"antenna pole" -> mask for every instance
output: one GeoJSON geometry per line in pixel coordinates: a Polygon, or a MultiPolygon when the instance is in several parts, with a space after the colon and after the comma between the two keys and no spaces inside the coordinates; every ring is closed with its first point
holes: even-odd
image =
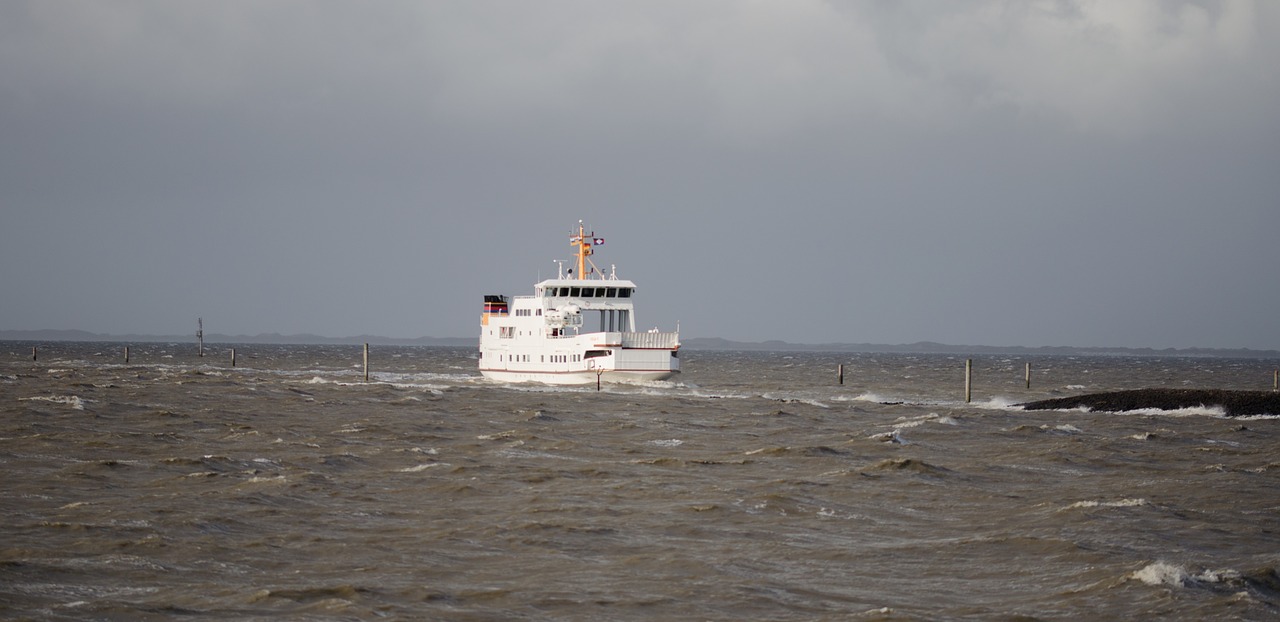
{"type": "Polygon", "coordinates": [[[591,245],[585,240],[585,229],[580,219],[578,235],[573,239],[576,247],[577,271],[577,280],[584,280],[586,277],[585,269],[587,256],[591,254],[591,245]]]}

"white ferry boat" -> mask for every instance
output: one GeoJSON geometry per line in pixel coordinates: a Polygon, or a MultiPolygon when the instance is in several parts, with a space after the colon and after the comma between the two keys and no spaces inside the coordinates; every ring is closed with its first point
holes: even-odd
{"type": "Polygon", "coordinates": [[[594,247],[605,243],[593,233],[587,234],[580,220],[576,234],[571,234],[570,243],[575,249],[577,270],[570,268],[567,276],[562,262],[557,277],[536,283],[533,296],[485,295],[481,324],[479,369],[484,377],[504,382],[536,382],[567,385],[625,381],[663,380],[679,373],[679,332],[637,332],[633,303],[636,286],[632,281],[617,278],[614,266],[606,276],[591,262],[594,247]]]}

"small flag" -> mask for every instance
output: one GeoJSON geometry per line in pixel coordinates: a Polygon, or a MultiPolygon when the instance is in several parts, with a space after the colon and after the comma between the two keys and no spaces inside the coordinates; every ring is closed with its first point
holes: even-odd
{"type": "Polygon", "coordinates": [[[594,238],[593,240],[593,244],[596,245],[603,245],[605,242],[604,238],[594,238]]]}

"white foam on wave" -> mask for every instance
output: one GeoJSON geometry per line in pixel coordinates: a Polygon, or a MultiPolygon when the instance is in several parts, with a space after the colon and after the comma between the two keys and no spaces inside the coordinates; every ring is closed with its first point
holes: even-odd
{"type": "Polygon", "coordinates": [[[888,432],[879,433],[869,436],[868,439],[899,444],[909,444],[901,437],[901,433],[899,429],[895,429],[888,432]]]}
{"type": "Polygon", "coordinates": [[[1019,402],[1009,397],[995,396],[984,402],[972,402],[969,406],[980,409],[997,410],[1020,410],[1019,402]]]}
{"type": "Polygon", "coordinates": [[[247,480],[248,483],[263,484],[282,484],[287,482],[286,475],[256,476],[256,475],[247,480]]]}
{"type": "Polygon", "coordinates": [[[1270,414],[1264,414],[1260,415],[1237,416],[1235,419],[1248,421],[1271,420],[1275,420],[1280,419],[1280,415],[1270,414]]]}
{"type": "Polygon", "coordinates": [[[1124,499],[1113,501],[1099,501],[1095,500],[1085,501],[1079,501],[1068,506],[1063,509],[1091,508],[1104,507],[1114,508],[1127,507],[1136,507],[1148,505],[1147,499],[1138,498],[1136,499],[1124,499]]]}
{"type": "Polygon", "coordinates": [[[84,405],[91,401],[74,395],[65,395],[61,396],[38,396],[23,398],[19,398],[19,401],[44,401],[67,405],[76,410],[84,410],[84,405]]]}
{"type": "Polygon", "coordinates": [[[1058,424],[1060,425],[1049,427],[1051,426],[1045,425],[1041,426],[1041,429],[1051,431],[1061,432],[1069,434],[1080,434],[1084,432],[1077,427],[1071,424],[1058,424]]]}
{"type": "Polygon", "coordinates": [[[648,441],[648,444],[660,447],[676,447],[682,445],[684,441],[677,439],[664,439],[662,440],[654,440],[648,441]]]}
{"type": "Polygon", "coordinates": [[[1125,415],[1156,416],[1184,417],[1197,416],[1207,416],[1219,418],[1225,418],[1227,415],[1225,409],[1219,406],[1202,406],[1174,409],[1145,408],[1126,411],[1119,413],[1125,415]]]}
{"type": "Polygon", "coordinates": [[[1196,572],[1184,566],[1163,561],[1156,561],[1130,574],[1128,578],[1140,581],[1148,585],[1163,586],[1185,587],[1196,583],[1207,584],[1215,584],[1240,580],[1243,576],[1239,571],[1231,570],[1218,570],[1206,569],[1196,572]]]}
{"type": "Polygon", "coordinates": [[[834,401],[843,402],[867,402],[881,404],[897,400],[890,400],[872,392],[865,392],[855,396],[849,396],[841,395],[830,398],[834,401]]]}
{"type": "Polygon", "coordinates": [[[410,473],[421,472],[430,469],[443,466],[449,466],[448,463],[425,463],[403,468],[396,470],[399,472],[410,473]]]}
{"type": "MultiPolygon", "coordinates": [[[[690,396],[705,399],[749,399],[751,396],[745,393],[713,392],[704,391],[697,387],[693,387],[689,394],[690,396]]],[[[654,392],[648,394],[653,395],[661,396],[666,394],[654,392]]]]}
{"type": "Polygon", "coordinates": [[[957,420],[949,416],[943,416],[936,413],[928,413],[930,414],[911,417],[904,417],[900,418],[893,424],[896,429],[900,429],[916,427],[930,423],[935,423],[947,425],[960,425],[957,420]]]}
{"type": "Polygon", "coordinates": [[[1134,579],[1153,586],[1166,585],[1179,586],[1184,585],[1190,576],[1186,569],[1181,566],[1164,562],[1154,562],[1130,574],[1129,578],[1134,579]]]}
{"type": "Polygon", "coordinates": [[[764,399],[786,403],[800,403],[825,409],[831,408],[826,404],[813,398],[793,397],[770,393],[763,393],[760,397],[764,399]]]}

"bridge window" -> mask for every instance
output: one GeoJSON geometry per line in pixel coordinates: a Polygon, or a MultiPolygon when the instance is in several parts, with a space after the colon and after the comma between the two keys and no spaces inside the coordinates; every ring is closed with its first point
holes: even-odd
{"type": "Polygon", "coordinates": [[[620,288],[618,293],[618,297],[623,298],[629,298],[633,292],[633,288],[620,288]]]}
{"type": "Polygon", "coordinates": [[[584,358],[588,359],[601,357],[610,355],[612,351],[604,350],[589,350],[585,352],[584,358]]]}

